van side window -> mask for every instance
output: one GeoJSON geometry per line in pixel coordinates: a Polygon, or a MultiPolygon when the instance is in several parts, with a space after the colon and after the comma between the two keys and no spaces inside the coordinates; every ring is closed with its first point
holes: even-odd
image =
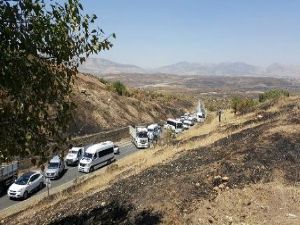
{"type": "Polygon", "coordinates": [[[99,158],[112,153],[114,152],[114,150],[112,146],[111,148],[107,149],[104,150],[99,152],[98,154],[99,158]]]}

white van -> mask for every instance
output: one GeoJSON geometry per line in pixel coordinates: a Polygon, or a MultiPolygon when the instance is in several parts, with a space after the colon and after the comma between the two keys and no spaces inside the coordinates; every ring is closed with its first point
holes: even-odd
{"type": "Polygon", "coordinates": [[[196,117],[197,115],[197,121],[200,122],[204,122],[205,118],[205,114],[202,112],[197,112],[196,117]]]}
{"type": "Polygon", "coordinates": [[[161,133],[160,126],[157,124],[152,124],[147,127],[148,132],[148,136],[150,140],[157,139],[159,138],[161,133]]]}
{"type": "Polygon", "coordinates": [[[82,159],[80,161],[78,167],[78,171],[81,172],[87,172],[85,173],[91,172],[105,164],[109,164],[114,158],[114,146],[113,142],[109,141],[105,141],[107,142],[103,142],[96,144],[95,144],[87,148],[82,159]]]}
{"type": "Polygon", "coordinates": [[[163,126],[167,129],[170,129],[177,134],[177,133],[181,133],[183,130],[183,125],[181,121],[172,119],[168,119],[165,125],[163,126]]]}

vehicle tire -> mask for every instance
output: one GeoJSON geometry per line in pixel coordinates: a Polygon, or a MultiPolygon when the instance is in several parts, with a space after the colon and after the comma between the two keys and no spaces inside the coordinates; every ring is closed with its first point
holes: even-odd
{"type": "Polygon", "coordinates": [[[94,167],[90,167],[89,171],[90,173],[94,171],[94,167]]]}
{"type": "Polygon", "coordinates": [[[42,181],[39,185],[38,190],[39,190],[43,189],[44,185],[42,181]]]}
{"type": "Polygon", "coordinates": [[[28,198],[28,191],[25,191],[23,195],[23,200],[24,200],[28,198]]]}

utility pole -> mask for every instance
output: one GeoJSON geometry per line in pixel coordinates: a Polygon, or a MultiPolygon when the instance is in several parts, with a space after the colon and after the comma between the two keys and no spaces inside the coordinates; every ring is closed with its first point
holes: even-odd
{"type": "Polygon", "coordinates": [[[221,123],[221,120],[222,110],[220,110],[218,111],[219,123],[221,123]]]}

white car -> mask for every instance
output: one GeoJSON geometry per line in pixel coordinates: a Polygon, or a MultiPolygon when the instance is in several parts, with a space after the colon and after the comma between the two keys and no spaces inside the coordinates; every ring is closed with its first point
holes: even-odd
{"type": "Polygon", "coordinates": [[[9,188],[7,193],[9,198],[26,199],[27,199],[30,194],[43,188],[44,186],[44,176],[39,172],[31,172],[33,171],[25,173],[16,180],[9,188]]]}
{"type": "Polygon", "coordinates": [[[65,164],[63,160],[58,156],[54,156],[49,162],[47,168],[45,172],[45,175],[47,178],[54,179],[58,178],[62,176],[65,170],[65,164]]]}

